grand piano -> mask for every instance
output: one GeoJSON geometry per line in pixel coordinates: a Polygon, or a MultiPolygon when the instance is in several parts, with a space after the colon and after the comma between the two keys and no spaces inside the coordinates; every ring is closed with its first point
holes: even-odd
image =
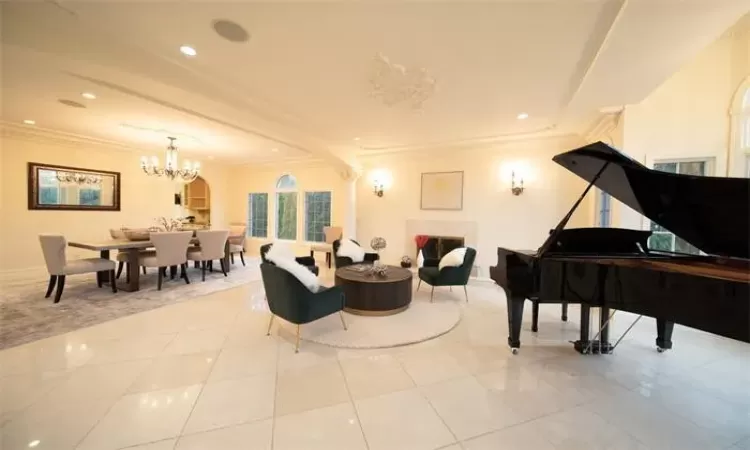
{"type": "Polygon", "coordinates": [[[554,156],[555,162],[587,181],[589,185],[571,209],[536,252],[498,248],[498,264],[490,269],[491,278],[506,292],[509,327],[508,344],[514,354],[519,351],[524,302],[581,304],[580,338],[573,347],[581,353],[609,353],[612,349],[609,339],[610,311],[625,311],[656,319],[656,347],[660,352],[671,348],[674,323],[750,343],[750,180],[675,174],[651,170],[606,144],[598,142],[554,156]],[[647,243],[652,231],[609,228],[587,228],[565,229],[566,224],[592,186],[597,187],[700,250],[698,255],[649,250],[647,243]],[[590,334],[590,310],[601,307],[599,332],[591,339],[590,334]]]}

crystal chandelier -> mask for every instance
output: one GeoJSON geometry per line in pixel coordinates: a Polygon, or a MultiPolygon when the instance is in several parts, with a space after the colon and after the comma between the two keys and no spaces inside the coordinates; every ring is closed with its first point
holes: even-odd
{"type": "Polygon", "coordinates": [[[198,177],[201,165],[197,162],[192,163],[186,159],[181,170],[179,167],[178,160],[178,150],[174,145],[175,137],[167,137],[170,141],[166,151],[165,164],[163,168],[159,167],[159,162],[158,157],[154,156],[149,159],[145,156],[141,158],[141,168],[147,175],[165,177],[174,181],[190,182],[194,180],[198,177]]]}
{"type": "Polygon", "coordinates": [[[435,93],[436,79],[429,75],[425,68],[413,69],[408,69],[402,65],[393,63],[386,57],[379,52],[374,59],[373,71],[370,77],[371,90],[370,95],[374,97],[380,97],[385,105],[390,107],[404,102],[414,110],[421,110],[423,103],[435,93]]]}
{"type": "Polygon", "coordinates": [[[92,174],[76,172],[59,171],[59,169],[56,173],[56,177],[59,182],[64,183],[84,185],[98,185],[102,183],[102,176],[92,174]]]}

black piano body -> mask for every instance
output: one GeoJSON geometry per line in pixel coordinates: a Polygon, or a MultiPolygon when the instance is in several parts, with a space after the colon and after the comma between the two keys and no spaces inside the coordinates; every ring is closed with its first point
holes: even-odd
{"type": "Polygon", "coordinates": [[[603,143],[599,142],[555,156],[555,161],[587,180],[590,184],[565,218],[561,221],[538,251],[532,252],[498,248],[498,265],[490,268],[491,278],[505,290],[508,306],[509,334],[508,343],[515,354],[520,346],[520,334],[525,300],[531,300],[536,308],[539,303],[581,304],[581,338],[575,344],[576,349],[583,352],[589,349],[605,353],[611,349],[606,322],[610,308],[656,318],[656,345],[660,351],[672,347],[671,334],[675,323],[750,343],[750,180],[744,179],[690,176],[658,172],[645,167],[603,143]],[[648,250],[649,231],[609,228],[564,229],[565,224],[592,186],[598,187],[706,253],[702,255],[675,254],[648,250]],[[589,342],[589,311],[591,307],[602,308],[599,340],[589,342]]]}

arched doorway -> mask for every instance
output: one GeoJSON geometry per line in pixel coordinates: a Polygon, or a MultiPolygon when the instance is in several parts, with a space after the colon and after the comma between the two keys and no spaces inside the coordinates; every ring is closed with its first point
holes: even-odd
{"type": "Polygon", "coordinates": [[[198,228],[207,228],[211,222],[210,186],[203,177],[199,176],[190,183],[184,185],[182,192],[182,202],[183,216],[192,222],[198,228]]]}

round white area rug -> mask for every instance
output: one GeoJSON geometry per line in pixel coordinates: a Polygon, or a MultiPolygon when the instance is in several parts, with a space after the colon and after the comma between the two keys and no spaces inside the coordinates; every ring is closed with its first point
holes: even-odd
{"type": "Polygon", "coordinates": [[[441,299],[431,303],[421,295],[416,295],[407,310],[390,316],[363,316],[344,312],[348,330],[344,330],[339,315],[335,314],[301,326],[301,336],[303,340],[340,348],[383,348],[401,346],[425,341],[442,335],[453,329],[461,321],[463,308],[457,299],[441,299]]]}

